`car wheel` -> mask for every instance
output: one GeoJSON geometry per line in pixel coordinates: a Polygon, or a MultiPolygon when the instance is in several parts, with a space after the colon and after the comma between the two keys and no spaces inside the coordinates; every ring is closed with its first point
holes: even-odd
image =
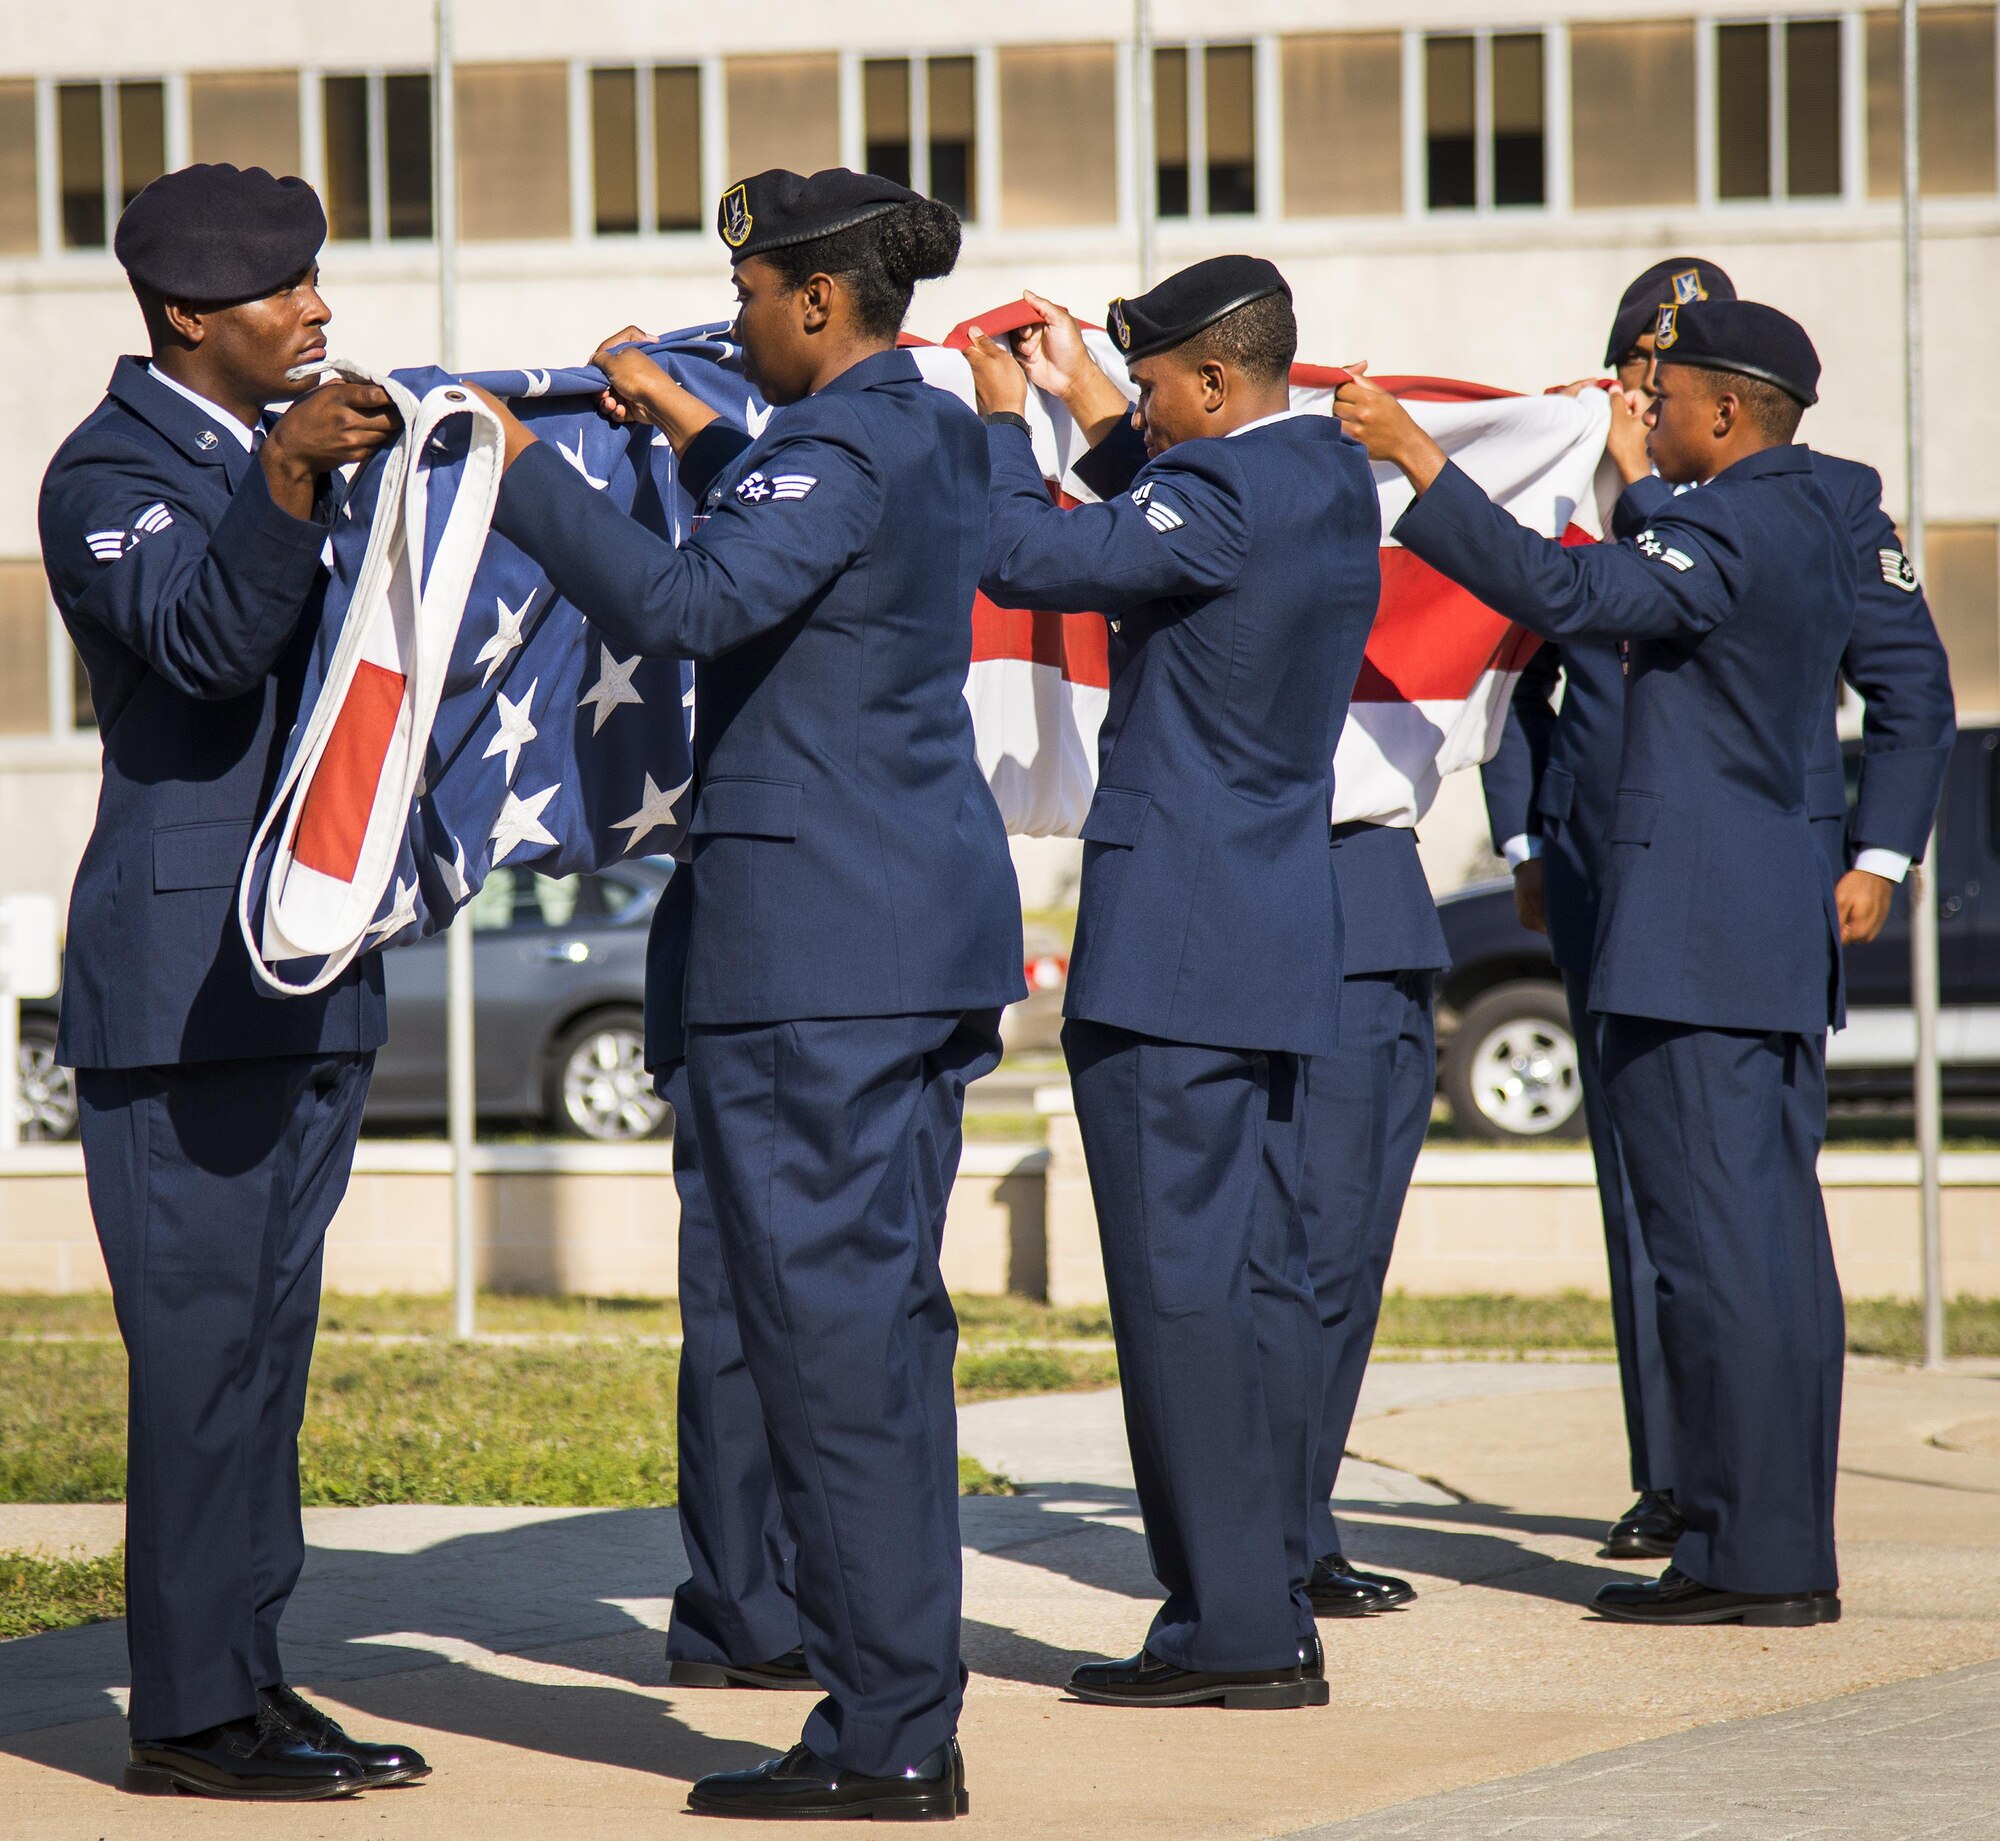
{"type": "Polygon", "coordinates": [[[546,1101],[548,1123],[564,1134],[609,1143],[635,1142],[660,1135],[670,1116],[670,1107],[657,1095],[644,1063],[643,1017],[635,1011],[615,1011],[592,1016],[571,1027],[559,1039],[552,1054],[546,1101]]]}
{"type": "Polygon", "coordinates": [[[21,1020],[18,1048],[18,1109],[20,1138],[24,1142],[58,1142],[75,1138],[78,1128],[78,1101],[73,1070],[63,1067],[56,1058],[56,1025],[45,1017],[28,1017],[21,1020]]]}
{"type": "Polygon", "coordinates": [[[1493,987],[1465,1006],[1445,1055],[1445,1090],[1458,1130],[1466,1136],[1494,1141],[1582,1136],[1584,1125],[1578,1051],[1561,985],[1541,980],[1520,980],[1493,987]]]}

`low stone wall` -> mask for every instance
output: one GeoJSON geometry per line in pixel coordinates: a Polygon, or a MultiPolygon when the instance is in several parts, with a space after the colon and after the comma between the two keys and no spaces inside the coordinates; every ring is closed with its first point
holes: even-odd
{"type": "MultiPolygon", "coordinates": [[[[676,1292],[679,1212],[669,1146],[528,1145],[480,1145],[475,1154],[475,1226],[479,1284],[496,1289],[606,1296],[670,1296],[676,1292]]],[[[328,1232],[324,1283],[330,1291],[436,1293],[451,1289],[450,1159],[445,1144],[422,1141],[363,1140],[345,1199],[328,1232]]],[[[1039,1296],[1047,1289],[1043,1200],[1048,1153],[1030,1146],[967,1145],[952,1196],[942,1265],[954,1290],[1039,1296]]],[[[90,1215],[78,1147],[27,1147],[0,1159],[0,1291],[72,1292],[107,1287],[90,1215]]]]}
{"type": "MultiPolygon", "coordinates": [[[[659,1297],[676,1291],[678,1209],[668,1148],[532,1144],[478,1148],[474,1187],[480,1284],[503,1290],[659,1297]]],[[[1413,1294],[1605,1292],[1605,1273],[1593,1170],[1588,1152],[1431,1148],[1420,1157],[1388,1282],[1413,1294]]],[[[955,1291],[1014,1293],[1073,1304],[1101,1302],[1106,1294],[1089,1187],[1074,1116],[1052,1113],[1048,1149],[974,1142],[966,1147],[949,1213],[942,1266],[955,1291]]],[[[372,1140],[362,1142],[349,1192],[328,1234],[326,1286],[339,1292],[447,1292],[452,1278],[448,1148],[437,1142],[372,1140]]],[[[0,1160],[0,1290],[59,1292],[102,1289],[106,1282],[89,1215],[79,1149],[30,1146],[0,1160]]],[[[1853,1297],[1915,1297],[1921,1290],[1915,1157],[1906,1154],[1828,1152],[1820,1169],[1844,1289],[1853,1297]]],[[[1950,1293],[2000,1297],[2000,1154],[1963,1154],[1944,1159],[1944,1267],[1950,1293]]]]}

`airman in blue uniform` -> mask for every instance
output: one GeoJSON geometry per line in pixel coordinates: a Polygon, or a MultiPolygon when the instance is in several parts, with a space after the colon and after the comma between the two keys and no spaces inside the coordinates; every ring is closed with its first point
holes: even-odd
{"type": "Polygon", "coordinates": [[[285,1685],[278,1627],[303,1560],[296,1451],[318,1311],[323,1233],[344,1191],[384,1012],[379,961],[369,954],[316,998],[284,1000],[257,984],[237,928],[235,894],[253,828],[290,731],[318,621],[333,472],[389,439],[394,415],[382,391],[336,383],[316,390],[287,374],[326,355],[315,259],[327,229],[318,200],[301,179],[200,165],[155,180],[124,211],[115,242],[145,318],[152,355],[119,359],[104,400],[62,445],[43,480],[39,529],[50,588],[87,671],[104,752],[99,812],[74,883],[58,1053],[77,1073],[86,1180],[130,1365],[126,1569],[131,1677],[129,1790],[272,1798],[321,1798],[425,1773],[414,1750],[355,1742],[285,1685]],[[265,404],[297,402],[265,427],[265,404]]]}
{"type": "MultiPolygon", "coordinates": [[[[1631,1207],[1622,1153],[1605,1107],[1596,1037],[1586,997],[1623,731],[1625,679],[1618,647],[1608,641],[1573,640],[1544,646],[1523,674],[1500,750],[1484,774],[1495,845],[1513,865],[1524,919],[1546,931],[1569,998],[1586,1119],[1598,1170],[1636,1503],[1609,1530],[1605,1551],[1614,1557],[1669,1556],[1682,1528],[1673,1497],[1673,1431],[1657,1325],[1657,1280],[1631,1207]]],[[[1840,673],[1865,699],[1858,801],[1850,827],[1837,726],[1838,685],[1833,686],[1806,790],[1813,826],[1835,879],[1843,942],[1872,939],[1885,920],[1891,894],[1928,839],[1955,731],[1954,702],[1945,652],[1882,501],[1879,475],[1858,463],[1813,452],[1815,475],[1843,515],[1856,549],[1861,589],[1840,673]]],[[[1651,377],[1657,315],[1682,301],[1737,298],[1728,276],[1706,259],[1676,256],[1644,272],[1625,293],[1606,348],[1621,388],[1641,392],[1651,377]]],[[[1672,497],[1674,489],[1649,472],[1629,483],[1612,534],[1630,534],[1672,497]]]]}
{"type": "MultiPolygon", "coordinates": [[[[1362,379],[1340,390],[1337,409],[1377,458],[1398,465],[1417,492],[1393,533],[1406,546],[1505,614],[1551,639],[1622,639],[1629,669],[1621,757],[1588,1000],[1602,1021],[1604,1083],[1648,1253],[1660,1274],[1659,1323],[1678,1445],[1676,1504],[1686,1523],[1661,1580],[1606,1585],[1595,1602],[1606,1616],[1653,1623],[1817,1624],[1839,1618],[1832,1517],[1844,1315],[1815,1168],[1825,1123],[1824,1034],[1841,1016],[1840,926],[1831,870],[1814,835],[1807,791],[1835,674],[1852,629],[1858,578],[1849,528],[1793,433],[1816,394],[1819,360],[1798,324],[1760,304],[1709,299],[1663,312],[1645,449],[1667,483],[1695,485],[1622,540],[1572,550],[1523,530],[1453,466],[1392,399],[1362,379]]],[[[1630,403],[1614,398],[1611,450],[1628,477],[1636,468],[1638,422],[1630,403]]]]}
{"type": "Polygon", "coordinates": [[[1029,376],[1062,394],[1100,446],[1124,418],[1125,402],[1061,325],[1022,341],[1028,376],[991,340],[971,347],[993,455],[993,516],[984,588],[1005,606],[1103,612],[1111,619],[1111,690],[1099,742],[1099,784],[1081,833],[1086,844],[1063,1039],[1102,1240],[1136,1479],[1155,1574],[1169,1594],[1136,1658],[1078,1668],[1071,1691],[1117,1705],[1323,1705],[1328,1694],[1308,1595],[1306,1495],[1322,1395],[1319,1329],[1297,1201],[1309,1060],[1335,1052],[1341,989],[1340,910],[1328,845],[1332,753],[1378,603],[1379,503],[1363,453],[1328,418],[1293,416],[1288,392],[1297,334],[1287,284],[1269,262],[1230,256],[1199,264],[1110,309],[1110,327],[1130,366],[1152,461],[1099,504],[1062,512],[1051,503],[1019,413],[1029,376]]]}
{"type": "Polygon", "coordinates": [[[796,1600],[807,1668],[826,1691],[793,1751],[753,1770],[702,1779],[689,1796],[696,1811],[773,1819],[865,1815],[949,1818],[968,1806],[955,1732],[963,1693],[953,1365],[956,1331],[932,1231],[956,1164],[957,1134],[934,1128],[997,1057],[999,1008],[1025,994],[1017,894],[1000,814],[978,769],[963,691],[987,517],[986,437],[969,410],[927,384],[895,341],[915,281],[953,266],[959,229],[949,210],[866,174],[768,172],[729,189],[717,225],[732,254],[746,369],[777,413],[754,442],[728,431],[639,354],[601,350],[617,413],[655,420],[676,446],[704,522],[678,550],[621,516],[511,417],[496,528],[537,559],[563,594],[630,649],[696,660],[696,771],[683,999],[689,1105],[749,1373],[760,1400],[784,1515],[797,1540],[796,1600]]]}

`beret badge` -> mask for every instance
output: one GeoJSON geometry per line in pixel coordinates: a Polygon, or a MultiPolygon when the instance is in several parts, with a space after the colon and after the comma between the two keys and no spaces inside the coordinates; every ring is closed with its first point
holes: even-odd
{"type": "Polygon", "coordinates": [[[1129,349],[1132,342],[1131,328],[1124,310],[1122,299],[1113,303],[1109,315],[1114,338],[1121,352],[1129,349]]]}
{"type": "Polygon", "coordinates": [[[728,191],[722,200],[721,215],[721,235],[730,248],[741,248],[750,236],[754,223],[749,207],[745,185],[739,183],[728,191]]]}
{"type": "Polygon", "coordinates": [[[1655,349],[1662,352],[1672,347],[1679,337],[1677,324],[1678,304],[1667,304],[1659,307],[1655,333],[1655,349]]]}

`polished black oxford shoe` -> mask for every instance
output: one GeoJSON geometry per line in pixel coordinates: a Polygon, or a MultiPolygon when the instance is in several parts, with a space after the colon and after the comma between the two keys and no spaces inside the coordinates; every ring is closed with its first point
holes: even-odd
{"type": "Polygon", "coordinates": [[[415,1748],[399,1743],[376,1744],[353,1739],[338,1723],[286,1685],[261,1691],[262,1704],[314,1750],[350,1758],[362,1768],[367,1789],[385,1788],[414,1782],[430,1774],[431,1767],[415,1748]]]}
{"type": "Polygon", "coordinates": [[[783,1691],[824,1691],[811,1673],[802,1646],[765,1662],[750,1664],[717,1664],[670,1658],[668,1679],[671,1686],[698,1688],[725,1688],[736,1687],[783,1691]]]}
{"type": "Polygon", "coordinates": [[[1356,1570],[1338,1552],[1315,1563],[1306,1588],[1315,1614],[1326,1617],[1359,1616],[1392,1609],[1417,1597],[1415,1589],[1408,1581],[1389,1575],[1356,1570]]]}
{"type": "Polygon", "coordinates": [[[1625,1559],[1670,1558],[1686,1524],[1669,1491],[1643,1491],[1631,1508],[1609,1528],[1601,1557],[1625,1559]]]}
{"type": "Polygon", "coordinates": [[[1686,1625],[1737,1622],[1747,1626],[1800,1627],[1840,1621],[1841,1605],[1836,1591],[1787,1594],[1753,1594],[1709,1588],[1670,1565],[1657,1581],[1620,1580],[1601,1587],[1592,1603],[1604,1617],[1643,1624],[1686,1625]]]}
{"type": "Polygon", "coordinates": [[[1185,1670],[1153,1658],[1146,1649],[1125,1660],[1081,1665],[1072,1674],[1068,1691],[1077,1698],[1098,1704],[1144,1707],[1165,1707],[1215,1704],[1237,1709],[1280,1709],[1327,1705],[1330,1697],[1320,1656],[1308,1659],[1302,1643],[1299,1662],[1282,1668],[1242,1672],[1185,1670]],[[1307,1674],[1306,1667],[1316,1665],[1318,1673],[1307,1674]]]}
{"type": "Polygon", "coordinates": [[[367,1786],[363,1768],[351,1757],[315,1748],[265,1706],[256,1714],[179,1738],[131,1744],[122,1782],[128,1793],[158,1795],[184,1794],[251,1800],[312,1800],[349,1795],[367,1786]]]}
{"type": "Polygon", "coordinates": [[[969,1812],[963,1759],[955,1737],[902,1773],[887,1777],[863,1776],[821,1758],[802,1744],[751,1769],[704,1776],[692,1786],[687,1800],[691,1813],[761,1820],[800,1819],[949,1820],[969,1812]]]}

